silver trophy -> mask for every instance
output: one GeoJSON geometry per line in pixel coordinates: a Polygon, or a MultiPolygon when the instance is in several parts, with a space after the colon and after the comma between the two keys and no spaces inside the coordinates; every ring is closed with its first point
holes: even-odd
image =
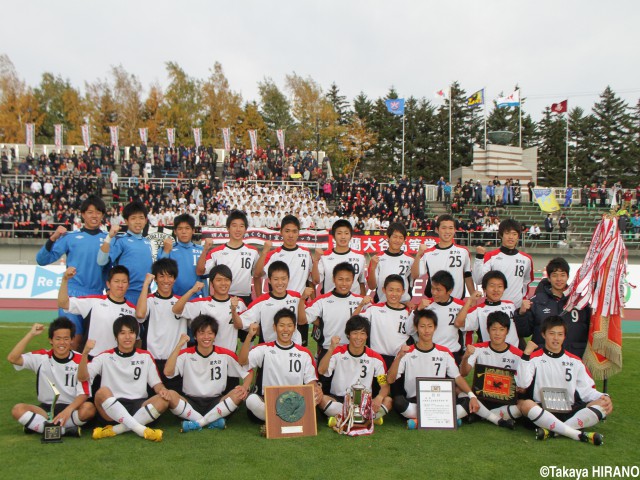
{"type": "Polygon", "coordinates": [[[53,392],[53,399],[48,416],[48,420],[44,425],[41,443],[61,443],[62,431],[62,426],[52,423],[55,416],[55,409],[60,393],[56,386],[46,375],[45,378],[53,392]]]}
{"type": "Polygon", "coordinates": [[[572,411],[572,406],[573,402],[569,395],[567,389],[547,387],[543,387],[541,391],[542,406],[546,410],[553,413],[567,413],[572,411]]]}
{"type": "Polygon", "coordinates": [[[352,393],[353,415],[353,424],[358,425],[363,425],[368,422],[361,409],[363,395],[366,390],[365,386],[361,384],[359,378],[355,384],[351,388],[352,393]]]}

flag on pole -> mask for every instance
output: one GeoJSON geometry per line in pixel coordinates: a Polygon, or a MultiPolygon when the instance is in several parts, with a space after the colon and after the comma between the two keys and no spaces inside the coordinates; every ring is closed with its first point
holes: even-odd
{"type": "Polygon", "coordinates": [[[170,148],[174,148],[173,147],[175,143],[175,128],[167,128],[167,138],[169,145],[170,148]]]}
{"type": "Polygon", "coordinates": [[[450,97],[450,87],[447,87],[447,88],[436,91],[435,94],[436,97],[442,100],[448,100],[450,97]]]}
{"type": "Polygon", "coordinates": [[[284,154],[285,148],[285,135],[284,130],[279,129],[279,130],[276,131],[277,137],[279,144],[280,147],[284,154]]]}
{"type": "Polygon", "coordinates": [[[33,123],[27,123],[26,126],[26,144],[29,149],[33,149],[35,142],[35,124],[33,123]]]}
{"type": "Polygon", "coordinates": [[[111,146],[118,148],[119,144],[119,140],[118,135],[119,131],[118,130],[118,126],[110,126],[110,132],[111,146]]]}
{"type": "Polygon", "coordinates": [[[535,198],[542,211],[549,213],[555,212],[560,210],[560,207],[555,197],[555,191],[550,188],[534,188],[533,190],[535,198]]]}
{"type": "Polygon", "coordinates": [[[627,273],[627,250],[618,225],[618,217],[606,214],[597,226],[585,258],[572,283],[564,310],[568,312],[574,309],[592,307],[587,346],[583,359],[595,379],[605,379],[622,370],[622,325],[621,321],[624,307],[624,284],[627,273]]]}
{"type": "Polygon", "coordinates": [[[558,114],[567,112],[568,108],[568,100],[564,100],[564,101],[557,103],[553,103],[551,107],[551,111],[554,113],[558,113],[558,114]]]}
{"type": "Polygon", "coordinates": [[[230,129],[228,128],[222,128],[223,139],[224,143],[224,148],[226,151],[230,151],[230,129]]]}
{"type": "Polygon", "coordinates": [[[140,138],[142,143],[146,145],[147,144],[148,136],[148,128],[139,128],[139,132],[140,138]]]}
{"type": "Polygon", "coordinates": [[[405,101],[402,97],[397,99],[388,99],[385,101],[387,109],[391,113],[395,115],[404,115],[405,101]]]}
{"type": "Polygon", "coordinates": [[[498,108],[511,107],[520,106],[520,90],[518,89],[506,97],[498,97],[496,100],[496,104],[498,108]]]}
{"type": "Polygon", "coordinates": [[[467,102],[467,106],[470,107],[474,107],[484,105],[484,89],[481,89],[470,96],[468,97],[467,102]]]}
{"type": "Polygon", "coordinates": [[[249,135],[250,139],[252,152],[256,153],[257,149],[257,131],[255,130],[248,130],[249,135]]]}
{"type": "Polygon", "coordinates": [[[54,127],[54,141],[55,147],[58,151],[62,149],[63,141],[63,125],[61,124],[55,124],[54,127]]]}
{"type": "Polygon", "coordinates": [[[198,148],[199,148],[201,144],[201,129],[199,128],[193,128],[194,141],[197,149],[198,148]]]}
{"type": "Polygon", "coordinates": [[[88,149],[90,145],[90,136],[89,125],[85,124],[81,126],[81,130],[83,142],[85,149],[88,149]]]}

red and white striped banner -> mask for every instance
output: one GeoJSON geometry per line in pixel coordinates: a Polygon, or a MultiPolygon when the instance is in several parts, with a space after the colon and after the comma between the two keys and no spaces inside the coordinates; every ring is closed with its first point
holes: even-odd
{"type": "Polygon", "coordinates": [[[90,136],[89,125],[86,124],[81,126],[81,131],[82,135],[83,143],[86,149],[88,149],[90,145],[90,136]]]}
{"type": "Polygon", "coordinates": [[[54,127],[54,143],[55,147],[57,150],[61,150],[63,145],[63,125],[61,124],[55,124],[54,127]]]}
{"type": "Polygon", "coordinates": [[[201,129],[199,128],[193,128],[194,141],[197,149],[198,148],[199,148],[201,144],[201,129]]]}
{"type": "Polygon", "coordinates": [[[277,139],[280,147],[284,154],[285,148],[285,135],[284,131],[280,129],[276,131],[277,135],[277,139]]]}
{"type": "Polygon", "coordinates": [[[33,149],[35,142],[35,124],[33,123],[27,123],[26,126],[26,145],[30,148],[28,149],[33,149]]]}
{"type": "Polygon", "coordinates": [[[148,128],[139,128],[139,132],[140,138],[142,143],[146,145],[148,140],[148,128]]]}
{"type": "Polygon", "coordinates": [[[167,137],[170,149],[171,147],[172,149],[175,143],[175,128],[167,128],[167,137]]]}
{"type": "Polygon", "coordinates": [[[111,145],[113,147],[118,148],[119,144],[118,143],[119,138],[118,137],[118,126],[110,126],[109,129],[110,129],[110,133],[111,145]]]}
{"type": "Polygon", "coordinates": [[[230,129],[228,128],[223,128],[222,130],[224,145],[224,149],[228,151],[230,151],[230,129]]]}
{"type": "Polygon", "coordinates": [[[252,152],[256,153],[257,149],[257,131],[255,130],[248,130],[249,135],[250,139],[252,152]]]}

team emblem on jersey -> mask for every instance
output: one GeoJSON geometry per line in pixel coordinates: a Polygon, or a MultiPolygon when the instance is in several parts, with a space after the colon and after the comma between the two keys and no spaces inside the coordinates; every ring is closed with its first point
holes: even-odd
{"type": "Polygon", "coordinates": [[[148,234],[148,239],[150,243],[151,247],[153,260],[155,261],[157,257],[158,250],[163,248],[164,244],[164,240],[167,238],[172,238],[170,234],[158,232],[154,233],[148,234]]]}

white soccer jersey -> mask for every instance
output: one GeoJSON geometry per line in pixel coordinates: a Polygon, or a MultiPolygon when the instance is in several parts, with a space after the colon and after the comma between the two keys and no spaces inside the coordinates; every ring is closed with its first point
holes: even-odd
{"type": "Polygon", "coordinates": [[[304,347],[294,344],[287,347],[282,347],[276,341],[257,345],[249,353],[249,369],[260,368],[262,390],[260,395],[264,395],[264,388],[268,386],[295,385],[303,385],[317,380],[315,361],[310,351],[304,347]]]}
{"type": "Polygon", "coordinates": [[[93,295],[82,297],[69,297],[69,308],[66,312],[82,316],[85,326],[86,338],[91,339],[96,341],[95,347],[88,353],[93,357],[106,350],[114,348],[117,344],[113,331],[113,324],[118,317],[126,315],[130,315],[135,317],[135,306],[128,301],[116,302],[106,295],[93,295]]]}
{"type": "Polygon", "coordinates": [[[505,276],[507,280],[507,287],[502,298],[512,301],[518,309],[521,306],[523,298],[527,296],[529,284],[534,280],[533,260],[531,256],[516,249],[511,250],[501,247],[485,254],[483,259],[476,258],[474,262],[473,276],[476,284],[481,284],[483,275],[492,270],[501,271],[505,276]]]}
{"type": "Polygon", "coordinates": [[[367,347],[363,353],[357,356],[350,353],[348,345],[337,346],[330,359],[328,369],[324,376],[329,377],[333,375],[330,392],[334,395],[343,397],[348,389],[359,380],[361,384],[370,389],[372,388],[374,378],[380,375],[385,375],[387,370],[383,359],[380,354],[367,347]]]}
{"type": "MultiPolygon", "coordinates": [[[[199,315],[204,314],[214,317],[218,323],[218,331],[214,341],[214,345],[233,351],[237,350],[238,330],[235,328],[231,314],[231,306],[230,297],[223,301],[210,297],[205,298],[196,298],[186,303],[183,311],[182,316],[191,321],[199,315]]],[[[246,306],[240,298],[236,312],[240,314],[246,310],[246,306]]]]}
{"type": "Polygon", "coordinates": [[[229,291],[229,295],[246,297],[251,295],[251,283],[255,266],[259,257],[258,250],[254,247],[244,244],[240,247],[236,248],[232,248],[225,244],[212,249],[208,252],[205,267],[205,274],[209,274],[212,268],[217,265],[227,265],[231,270],[233,280],[229,291]]]}
{"type": "Polygon", "coordinates": [[[228,377],[245,378],[249,372],[241,366],[235,353],[224,348],[215,347],[212,353],[207,356],[200,354],[194,346],[181,351],[177,359],[174,377],[180,375],[183,379],[183,392],[190,397],[212,398],[220,395],[226,390],[228,377]]]}
{"type": "Polygon", "coordinates": [[[55,384],[60,393],[59,404],[70,404],[79,395],[90,395],[89,382],[77,382],[77,371],[81,358],[81,354],[71,351],[66,359],[59,359],[53,355],[53,351],[43,349],[22,354],[23,365],[14,365],[15,370],[19,371],[25,369],[34,371],[37,375],[37,390],[38,402],[51,405],[53,401],[53,392],[47,380],[55,384]]]}
{"type": "Polygon", "coordinates": [[[407,307],[397,308],[393,308],[384,303],[370,305],[361,315],[368,319],[371,325],[370,336],[370,345],[372,350],[382,355],[389,356],[396,356],[400,349],[415,331],[413,324],[413,315],[407,307]]]}
{"type": "Polygon", "coordinates": [[[187,333],[187,319],[181,316],[176,315],[172,312],[172,308],[180,297],[174,296],[165,299],[157,293],[148,295],[147,300],[147,315],[146,319],[137,319],[141,323],[148,319],[147,325],[143,337],[143,347],[149,351],[155,359],[165,360],[168,359],[181,335],[187,333]]]}
{"type": "Polygon", "coordinates": [[[507,314],[510,319],[510,327],[506,338],[506,342],[517,347],[519,343],[516,327],[513,319],[516,308],[512,301],[504,300],[497,302],[490,302],[486,300],[474,307],[470,308],[467,314],[463,331],[471,332],[479,330],[479,340],[486,341],[490,341],[487,325],[487,318],[490,313],[497,311],[501,311],[507,314]]]}
{"type": "Polygon", "coordinates": [[[481,342],[473,345],[475,349],[474,353],[467,360],[469,365],[473,367],[477,364],[504,369],[517,371],[523,352],[510,344],[504,351],[497,351],[492,348],[489,342],[481,342]]]}
{"type": "Polygon", "coordinates": [[[389,275],[398,274],[404,279],[404,284],[405,292],[401,299],[403,303],[411,300],[411,294],[412,282],[410,277],[412,264],[414,259],[409,254],[402,252],[395,254],[386,251],[378,255],[379,262],[376,268],[375,273],[377,284],[377,288],[376,292],[378,297],[378,302],[386,302],[386,297],[383,290],[385,280],[389,275]]]}
{"type": "Polygon", "coordinates": [[[364,255],[359,251],[350,249],[344,253],[340,253],[330,250],[324,253],[320,259],[318,264],[318,268],[320,276],[320,281],[322,285],[322,292],[325,293],[331,292],[335,287],[333,279],[333,270],[338,263],[348,262],[354,267],[355,273],[354,281],[350,291],[359,295],[361,292],[360,284],[365,282],[365,267],[366,261],[364,255]]]}
{"type": "Polygon", "coordinates": [[[340,343],[343,344],[349,343],[344,331],[346,323],[360,304],[363,296],[349,292],[349,295],[340,295],[335,292],[330,292],[322,295],[313,300],[305,310],[308,323],[312,323],[322,317],[321,331],[321,335],[318,341],[325,350],[330,346],[332,336],[340,335],[340,343]]]}
{"type": "Polygon", "coordinates": [[[129,353],[121,353],[117,348],[104,351],[97,356],[87,365],[92,383],[97,375],[101,375],[101,387],[108,387],[116,398],[134,399],[147,398],[147,386],[153,387],[161,382],[154,359],[147,350],[136,349],[129,353]]]}
{"type": "Polygon", "coordinates": [[[589,372],[579,357],[563,350],[558,355],[543,349],[539,349],[531,354],[528,362],[524,357],[520,362],[516,378],[518,387],[527,389],[533,384],[533,400],[541,403],[541,389],[546,387],[566,389],[571,399],[576,398],[576,393],[583,402],[587,403],[598,399],[603,395],[596,390],[595,384],[589,372]]]}
{"type": "Polygon", "coordinates": [[[289,278],[288,289],[292,290],[301,294],[307,286],[307,282],[309,278],[312,267],[312,258],[308,249],[301,247],[297,247],[294,249],[288,249],[284,247],[279,247],[267,254],[264,267],[265,275],[270,264],[276,261],[282,261],[288,265],[289,271],[289,278]]]}
{"type": "Polygon", "coordinates": [[[409,351],[400,359],[397,373],[398,377],[404,374],[404,388],[408,398],[412,398],[416,397],[416,378],[421,377],[449,378],[454,379],[460,376],[460,372],[450,351],[445,347],[435,344],[433,348],[427,351],[421,350],[415,345],[411,346],[409,351]]]}
{"type": "MultiPolygon", "coordinates": [[[[265,293],[252,302],[249,306],[240,316],[243,323],[243,329],[247,330],[251,323],[256,323],[260,325],[263,339],[266,343],[275,341],[277,336],[274,327],[274,318],[276,313],[280,310],[284,308],[291,310],[294,314],[297,322],[297,310],[300,296],[296,291],[287,290],[287,294],[283,298],[279,298],[270,293],[265,293]]],[[[302,338],[300,333],[296,330],[293,336],[292,341],[297,344],[302,344],[302,338]]]]}
{"type": "Polygon", "coordinates": [[[431,296],[431,277],[436,273],[440,271],[447,271],[453,276],[454,282],[454,287],[451,295],[456,298],[465,298],[465,279],[472,276],[470,253],[466,248],[452,243],[451,247],[441,248],[437,245],[428,249],[421,258],[419,264],[420,268],[419,275],[422,276],[428,274],[429,278],[425,290],[425,296],[431,296]]]}
{"type": "Polygon", "coordinates": [[[435,312],[438,319],[438,324],[432,339],[434,343],[444,346],[454,353],[460,351],[464,344],[459,329],[454,326],[455,318],[464,305],[464,301],[451,297],[448,303],[440,303],[434,302],[432,298],[428,299],[432,302],[426,309],[435,312]]]}

